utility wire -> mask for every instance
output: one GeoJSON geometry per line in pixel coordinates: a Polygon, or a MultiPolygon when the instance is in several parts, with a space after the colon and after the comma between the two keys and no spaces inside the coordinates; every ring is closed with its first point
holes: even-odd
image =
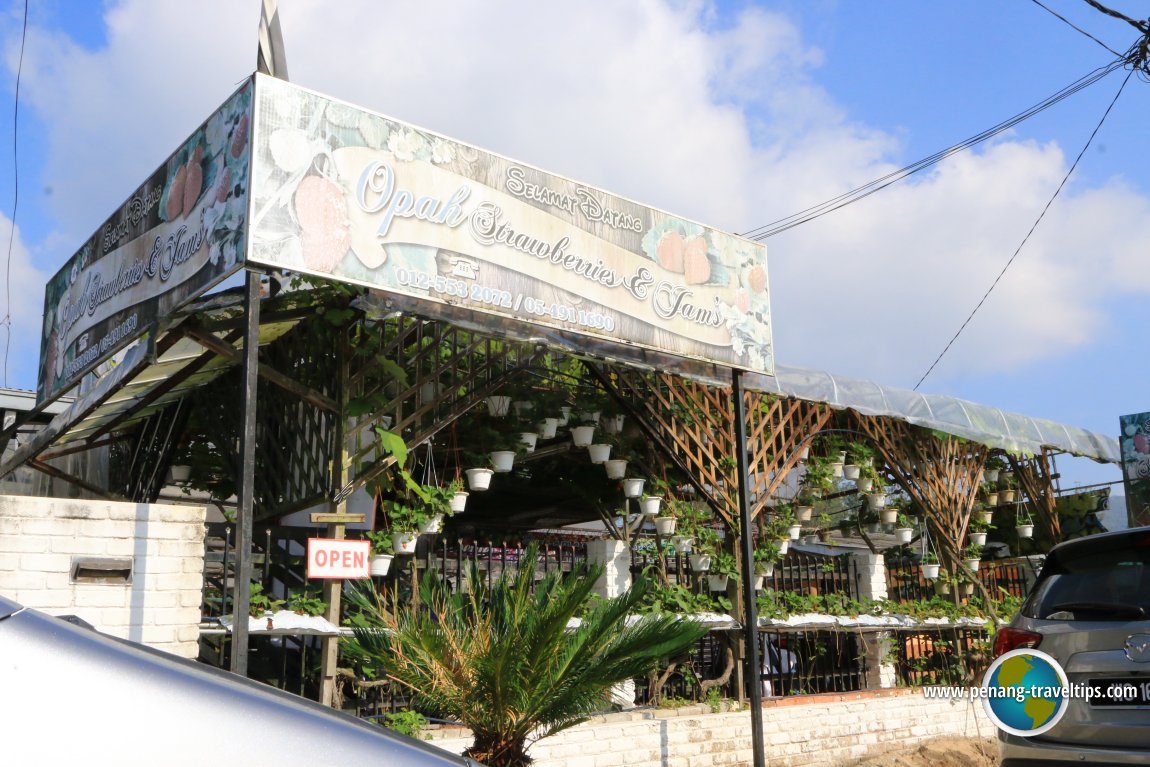
{"type": "Polygon", "coordinates": [[[5,341],[3,359],[3,384],[6,389],[8,385],[7,371],[9,351],[11,339],[11,266],[18,202],[18,122],[20,86],[28,17],[28,0],[25,0],[19,58],[16,76],[13,117],[13,194],[12,213],[10,219],[10,229],[5,268],[5,289],[6,293],[5,314],[1,322],[5,331],[5,341]]]}
{"type": "Polygon", "coordinates": [[[1104,48],[1116,56],[1124,55],[1114,50],[1100,40],[1076,25],[1038,0],[1032,0],[1032,2],[1058,19],[1104,48]]]}
{"type": "Polygon", "coordinates": [[[1031,236],[1037,228],[1073,173],[1082,158],[1092,143],[1124,89],[1136,70],[1131,69],[1127,74],[1120,87],[1085,144],[1060,183],[1021,242],[980,300],[942,351],[912,389],[917,391],[919,387],[932,372],[964,330],[987,299],[1021,251],[1031,236]]]}
{"type": "Polygon", "coordinates": [[[912,175],[928,168],[951,156],[985,141],[1007,130],[1097,82],[1123,67],[1129,59],[1127,55],[1093,71],[1049,97],[1018,114],[957,144],[819,204],[743,233],[742,236],[761,241],[794,227],[806,223],[866,197],[912,175]]]}

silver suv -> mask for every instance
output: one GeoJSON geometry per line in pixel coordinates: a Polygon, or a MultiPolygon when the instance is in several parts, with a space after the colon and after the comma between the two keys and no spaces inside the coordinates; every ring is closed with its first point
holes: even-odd
{"type": "Polygon", "coordinates": [[[1026,738],[999,732],[1000,752],[1003,766],[1020,767],[1053,762],[1072,762],[1076,764],[1150,764],[1150,574],[1150,527],[1084,537],[1060,544],[1050,551],[1032,592],[1018,616],[995,636],[995,656],[1020,648],[1036,648],[1053,657],[1065,670],[1071,689],[1124,690],[1127,697],[1072,697],[1059,723],[1043,734],[1026,738]]]}

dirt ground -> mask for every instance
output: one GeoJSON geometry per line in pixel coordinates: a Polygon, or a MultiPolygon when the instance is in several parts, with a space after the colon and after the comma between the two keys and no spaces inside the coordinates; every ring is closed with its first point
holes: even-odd
{"type": "Polygon", "coordinates": [[[898,749],[892,749],[849,763],[853,767],[995,767],[998,763],[998,754],[996,742],[993,738],[962,738],[947,737],[933,739],[916,746],[898,749]]]}

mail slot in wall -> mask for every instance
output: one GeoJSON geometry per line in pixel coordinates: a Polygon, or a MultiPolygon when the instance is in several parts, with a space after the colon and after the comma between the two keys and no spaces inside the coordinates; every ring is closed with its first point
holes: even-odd
{"type": "Polygon", "coordinates": [[[132,582],[133,561],[131,557],[108,558],[104,557],[89,557],[73,556],[71,564],[70,578],[73,583],[119,585],[126,585],[132,582]]]}

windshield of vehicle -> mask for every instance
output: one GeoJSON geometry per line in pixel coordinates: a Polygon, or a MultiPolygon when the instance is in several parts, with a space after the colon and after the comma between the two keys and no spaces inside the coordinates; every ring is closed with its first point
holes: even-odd
{"type": "Polygon", "coordinates": [[[1119,544],[1107,550],[1087,550],[1077,554],[1069,553],[1048,560],[1040,579],[1022,611],[1026,617],[1055,620],[1125,621],[1143,619],[1150,613],[1150,547],[1123,546],[1119,544]]]}

